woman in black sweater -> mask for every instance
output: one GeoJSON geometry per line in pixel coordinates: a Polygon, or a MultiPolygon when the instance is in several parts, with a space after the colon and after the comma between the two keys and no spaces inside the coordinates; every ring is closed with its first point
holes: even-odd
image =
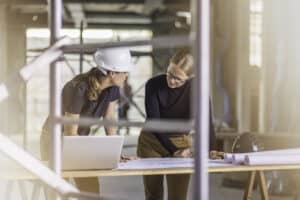
{"type": "MultiPolygon", "coordinates": [[[[191,119],[192,114],[191,100],[191,96],[193,69],[193,58],[187,49],[184,49],[177,52],[171,59],[166,74],[156,76],[147,82],[146,87],[145,105],[146,109],[147,119],[163,119],[186,120],[191,119]]],[[[142,131],[139,138],[137,152],[138,156],[143,158],[160,157],[192,157],[191,144],[191,137],[188,132],[181,133],[163,132],[156,131],[151,133],[149,132],[142,131]]],[[[166,176],[168,188],[168,200],[182,200],[186,199],[187,189],[188,191],[189,175],[183,174],[178,174],[174,175],[168,175],[166,176]]],[[[163,200],[163,175],[158,175],[156,176],[144,176],[145,200],[163,200]]],[[[210,116],[210,149],[212,149],[215,142],[215,134],[210,116]]]]}

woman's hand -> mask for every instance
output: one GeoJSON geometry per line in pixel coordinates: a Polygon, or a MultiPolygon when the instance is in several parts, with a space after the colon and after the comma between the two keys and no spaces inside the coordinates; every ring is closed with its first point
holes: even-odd
{"type": "Polygon", "coordinates": [[[126,162],[130,160],[134,160],[139,159],[139,158],[135,156],[131,156],[121,155],[120,160],[120,162],[126,162]]]}
{"type": "Polygon", "coordinates": [[[173,155],[175,157],[192,158],[191,157],[193,156],[191,149],[192,148],[188,148],[184,149],[181,149],[176,151],[173,155]]]}
{"type": "Polygon", "coordinates": [[[213,150],[209,152],[209,158],[214,160],[219,159],[224,159],[224,154],[226,153],[222,152],[221,152],[213,150]]]}

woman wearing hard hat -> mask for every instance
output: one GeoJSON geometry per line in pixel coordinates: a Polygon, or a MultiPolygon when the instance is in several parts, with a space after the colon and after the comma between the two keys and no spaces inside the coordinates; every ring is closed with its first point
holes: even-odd
{"type": "MultiPolygon", "coordinates": [[[[187,49],[182,49],[175,53],[175,55],[171,58],[166,74],[157,76],[149,80],[146,84],[145,103],[147,119],[177,119],[186,120],[190,119],[193,113],[190,106],[191,104],[191,95],[193,71],[193,58],[187,49]]],[[[153,133],[142,131],[139,137],[137,151],[138,156],[143,158],[160,157],[192,157],[191,144],[191,136],[187,133],[151,132],[153,133]]],[[[183,174],[178,174],[174,175],[166,175],[169,200],[185,200],[187,195],[189,180],[189,175],[183,174]]],[[[163,175],[157,175],[153,176],[143,176],[144,183],[145,195],[145,200],[163,200],[163,181],[164,179],[163,175]]],[[[215,135],[211,120],[210,121],[210,148],[213,148],[215,141],[215,135]]]]}
{"type": "MultiPolygon", "coordinates": [[[[128,77],[128,73],[133,66],[129,49],[125,48],[111,48],[107,49],[99,50],[94,54],[94,59],[97,66],[86,73],[78,75],[64,85],[62,92],[62,111],[65,117],[79,118],[81,116],[98,118],[102,117],[108,120],[113,120],[115,116],[115,109],[117,101],[120,97],[119,88],[123,86],[124,82],[128,77]]],[[[99,192],[99,183],[97,178],[76,178],[75,181],[78,188],[83,191],[90,192],[99,192]]],[[[82,127],[75,124],[63,126],[63,135],[89,135],[90,131],[90,127],[82,127]]],[[[43,160],[48,159],[48,144],[49,140],[48,125],[48,120],[47,120],[43,127],[41,138],[41,156],[43,160]]],[[[107,126],[105,130],[107,135],[111,135],[116,134],[116,128],[107,126]]]]}

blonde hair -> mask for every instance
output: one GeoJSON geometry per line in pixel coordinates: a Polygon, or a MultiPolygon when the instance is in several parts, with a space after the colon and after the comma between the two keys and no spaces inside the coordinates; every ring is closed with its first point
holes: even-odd
{"type": "Polygon", "coordinates": [[[193,58],[188,48],[185,48],[178,50],[172,57],[170,60],[170,63],[172,63],[178,66],[185,72],[187,76],[192,77],[194,74],[194,63],[193,58]]]}
{"type": "Polygon", "coordinates": [[[85,73],[80,75],[75,78],[75,81],[79,81],[83,79],[87,79],[88,86],[87,95],[88,99],[91,101],[96,101],[101,93],[101,85],[106,76],[97,68],[92,68],[91,70],[85,73]]]}

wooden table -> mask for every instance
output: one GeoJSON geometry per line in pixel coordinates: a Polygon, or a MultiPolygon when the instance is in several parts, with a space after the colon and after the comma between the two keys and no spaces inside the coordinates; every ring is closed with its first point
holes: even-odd
{"type": "MultiPolygon", "coordinates": [[[[262,199],[267,200],[269,199],[266,183],[263,171],[282,170],[300,170],[300,165],[271,165],[251,166],[229,165],[227,166],[209,167],[208,172],[211,173],[216,173],[239,172],[249,172],[248,184],[245,189],[244,196],[243,200],[247,200],[252,198],[253,186],[254,186],[255,178],[258,178],[258,182],[260,187],[262,199]]],[[[123,176],[146,175],[173,174],[190,174],[194,173],[194,168],[173,168],[171,169],[153,169],[131,170],[120,170],[116,169],[112,170],[82,170],[64,171],[61,175],[66,178],[91,177],[112,176],[123,176]]],[[[5,171],[5,173],[0,173],[0,179],[15,180],[32,180],[36,178],[33,175],[23,169],[10,169],[5,171]]]]}

